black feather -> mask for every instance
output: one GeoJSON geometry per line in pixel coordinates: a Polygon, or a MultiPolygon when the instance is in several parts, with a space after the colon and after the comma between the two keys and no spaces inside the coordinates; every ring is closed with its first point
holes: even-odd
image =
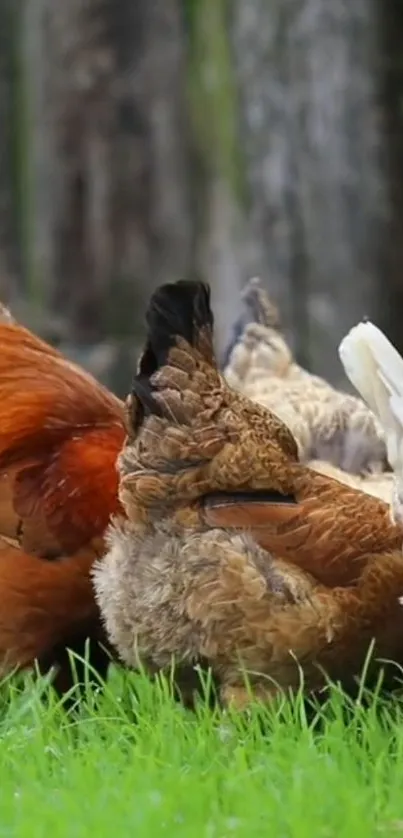
{"type": "Polygon", "coordinates": [[[178,337],[185,339],[192,346],[197,346],[200,330],[204,327],[212,332],[214,323],[210,302],[210,289],[208,285],[200,281],[181,280],[175,283],[167,283],[156,290],[152,296],[146,313],[147,335],[145,347],[139,363],[138,375],[150,377],[157,369],[166,363],[169,351],[176,343],[178,337]]]}
{"type": "Polygon", "coordinates": [[[296,505],[297,501],[294,494],[283,494],[275,490],[263,489],[262,490],[240,491],[224,491],[206,494],[202,499],[204,506],[210,508],[228,506],[235,504],[254,504],[252,503],[263,504],[261,503],[296,505]]]}
{"type": "Polygon", "coordinates": [[[137,374],[134,379],[132,389],[133,396],[137,398],[142,406],[141,416],[137,411],[137,423],[141,424],[144,416],[153,413],[161,416],[161,408],[153,398],[150,378],[158,369],[166,364],[170,349],[177,344],[177,338],[183,338],[191,347],[197,347],[201,328],[212,333],[214,322],[210,302],[210,287],[201,281],[181,280],[175,283],[167,283],[158,288],[151,297],[146,314],[147,334],[145,347],[139,362],[137,374]]]}

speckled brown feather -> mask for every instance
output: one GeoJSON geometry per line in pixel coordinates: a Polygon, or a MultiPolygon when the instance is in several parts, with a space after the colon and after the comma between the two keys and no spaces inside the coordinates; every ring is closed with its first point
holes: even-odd
{"type": "Polygon", "coordinates": [[[246,701],[243,679],[245,670],[260,697],[271,697],[278,689],[298,688],[302,669],[307,691],[319,690],[327,682],[324,673],[349,685],[361,670],[372,638],[376,636],[376,654],[402,662],[403,609],[397,600],[403,589],[403,565],[400,552],[367,556],[364,570],[356,587],[329,589],[294,566],[262,550],[250,536],[220,529],[201,533],[176,527],[171,520],[142,532],[131,524],[115,525],[110,532],[110,550],[105,560],[94,567],[95,588],[109,637],[127,665],[136,668],[140,662],[152,671],[169,668],[174,658],[179,669],[178,675],[203,659],[208,661],[220,683],[223,701],[231,700],[236,692],[238,704],[246,701]]]}
{"type": "Polygon", "coordinates": [[[369,553],[380,553],[401,549],[403,545],[403,529],[392,524],[389,505],[373,497],[337,483],[306,468],[300,466],[289,471],[290,487],[293,486],[296,503],[287,505],[264,503],[239,504],[235,498],[217,502],[206,499],[204,517],[209,526],[233,527],[251,532],[260,545],[288,559],[329,587],[356,584],[363,570],[369,553]]]}
{"type": "Polygon", "coordinates": [[[192,288],[198,304],[192,308],[189,286],[183,296],[175,292],[176,336],[169,318],[173,305],[169,285],[158,291],[157,312],[166,306],[164,323],[155,313],[154,300],[150,301],[148,349],[136,379],[127,412],[134,428],[119,459],[121,500],[130,520],[125,524],[116,522],[109,532],[109,553],[94,568],[95,590],[109,636],[124,661],[135,667],[140,657],[152,670],[170,665],[172,654],[185,669],[203,659],[208,661],[220,680],[223,701],[246,701],[241,669],[245,665],[261,698],[280,688],[296,687],[302,670],[308,692],[326,683],[322,668],[348,685],[360,671],[372,636],[376,641],[376,652],[403,663],[403,609],[398,600],[403,594],[403,529],[390,523],[389,505],[307,468],[298,461],[296,442],[285,425],[268,410],[231,391],[212,361],[212,335],[208,349],[197,342],[198,327],[211,318],[207,289],[200,285],[192,288]]]}

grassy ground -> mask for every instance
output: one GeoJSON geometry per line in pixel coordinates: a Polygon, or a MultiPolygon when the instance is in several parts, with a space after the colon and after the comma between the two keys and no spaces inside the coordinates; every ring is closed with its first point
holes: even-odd
{"type": "Polygon", "coordinates": [[[309,722],[299,699],[264,712],[255,707],[247,719],[208,710],[202,702],[194,715],[172,702],[167,685],[151,686],[145,679],[115,672],[97,708],[90,695],[78,713],[65,714],[50,693],[46,702],[41,699],[43,684],[5,685],[2,696],[0,738],[0,836],[24,838],[80,838],[85,836],[109,838],[168,836],[196,838],[266,837],[275,838],[362,838],[393,835],[403,832],[403,705],[384,706],[377,700],[366,710],[354,705],[346,712],[346,703],[335,690],[328,706],[309,722]]]}

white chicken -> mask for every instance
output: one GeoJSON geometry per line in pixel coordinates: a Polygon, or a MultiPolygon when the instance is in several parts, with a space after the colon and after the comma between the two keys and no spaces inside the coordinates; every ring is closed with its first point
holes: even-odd
{"type": "Polygon", "coordinates": [[[378,419],[384,429],[388,460],[394,472],[394,476],[391,503],[391,513],[393,522],[403,523],[403,359],[382,331],[372,323],[364,321],[352,328],[339,345],[339,356],[347,376],[378,419]]]}

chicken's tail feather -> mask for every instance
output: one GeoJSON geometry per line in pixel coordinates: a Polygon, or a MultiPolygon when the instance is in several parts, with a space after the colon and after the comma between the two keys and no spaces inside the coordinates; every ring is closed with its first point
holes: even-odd
{"type": "Polygon", "coordinates": [[[247,283],[241,295],[242,308],[242,312],[233,325],[231,334],[227,345],[222,356],[221,367],[223,370],[228,365],[234,348],[241,339],[247,326],[252,323],[258,324],[268,329],[281,330],[281,324],[279,312],[277,308],[270,298],[259,277],[253,277],[247,283]]]}
{"type": "Polygon", "coordinates": [[[244,289],[241,298],[246,311],[249,315],[250,322],[260,323],[268,328],[272,328],[277,330],[281,329],[281,323],[278,309],[270,298],[259,277],[254,277],[249,280],[244,289]]]}
{"type": "Polygon", "coordinates": [[[167,283],[158,288],[152,296],[146,313],[147,333],[146,347],[140,360],[138,374],[149,376],[167,363],[169,352],[178,343],[178,337],[211,359],[212,347],[213,316],[210,304],[210,287],[201,281],[181,280],[175,283],[167,283]]]}
{"type": "Polygon", "coordinates": [[[379,419],[384,429],[389,463],[399,477],[403,478],[403,359],[381,330],[370,322],[362,322],[353,328],[342,341],[339,347],[339,354],[347,376],[374,413],[379,419]]]}
{"type": "MultiPolygon", "coordinates": [[[[198,280],[181,280],[175,283],[167,283],[158,288],[152,296],[146,313],[147,333],[146,344],[138,365],[138,370],[132,385],[132,398],[129,404],[129,422],[132,429],[136,431],[147,414],[163,415],[166,411],[156,393],[154,374],[172,362],[174,348],[185,350],[191,364],[190,355],[197,356],[215,369],[216,364],[213,346],[213,315],[210,304],[210,286],[198,280]]],[[[171,377],[170,385],[174,385],[171,377]]]]}

